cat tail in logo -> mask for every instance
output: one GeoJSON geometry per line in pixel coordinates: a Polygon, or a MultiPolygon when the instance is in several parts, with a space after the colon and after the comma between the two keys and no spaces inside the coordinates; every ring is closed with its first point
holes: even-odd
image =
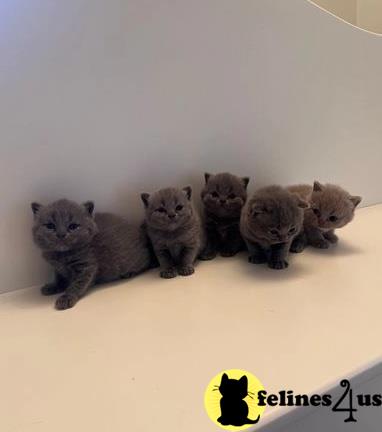
{"type": "MultiPolygon", "coordinates": [[[[259,414],[256,420],[254,420],[248,419],[248,418],[244,420],[243,425],[248,424],[257,424],[260,420],[260,416],[259,414]]],[[[218,420],[218,422],[222,424],[222,425],[226,425],[222,417],[221,416],[218,420]]]]}
{"type": "Polygon", "coordinates": [[[256,424],[258,423],[260,419],[260,415],[259,414],[256,420],[253,420],[247,419],[246,424],[256,424]]]}

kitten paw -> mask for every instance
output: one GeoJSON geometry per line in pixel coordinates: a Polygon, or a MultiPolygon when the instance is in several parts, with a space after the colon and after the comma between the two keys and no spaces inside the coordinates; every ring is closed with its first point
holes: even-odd
{"type": "Polygon", "coordinates": [[[310,243],[312,247],[320,249],[328,249],[330,245],[330,244],[327,240],[323,239],[319,239],[315,240],[310,243]]]}
{"type": "Polygon", "coordinates": [[[339,241],[337,240],[339,240],[337,235],[333,233],[326,233],[328,234],[324,235],[325,237],[330,243],[335,244],[339,241]]]}
{"type": "Polygon", "coordinates": [[[248,262],[254,264],[263,264],[267,262],[267,260],[265,256],[257,255],[252,255],[248,257],[248,262]]]}
{"type": "Polygon", "coordinates": [[[235,255],[236,255],[237,251],[235,250],[230,250],[226,249],[228,250],[222,250],[220,253],[221,256],[224,257],[231,257],[235,255]]]}
{"type": "Polygon", "coordinates": [[[77,303],[78,299],[78,297],[74,295],[70,294],[62,294],[57,300],[55,304],[56,309],[59,310],[65,310],[71,308],[77,303]]]}
{"type": "Polygon", "coordinates": [[[194,272],[195,271],[193,266],[191,265],[187,265],[189,266],[183,266],[178,268],[178,271],[179,275],[184,276],[188,276],[193,274],[194,272]]]}
{"type": "Polygon", "coordinates": [[[135,272],[131,271],[133,272],[128,272],[122,275],[121,276],[122,279],[129,279],[134,277],[139,273],[135,272]]]}
{"type": "Polygon", "coordinates": [[[168,279],[176,277],[177,275],[176,269],[172,268],[171,268],[164,270],[160,272],[160,277],[163,278],[168,279]]]}
{"type": "Polygon", "coordinates": [[[45,296],[48,296],[63,292],[64,290],[65,289],[61,288],[54,283],[49,283],[41,287],[41,294],[45,296]]]}
{"type": "Polygon", "coordinates": [[[304,241],[294,241],[291,246],[290,248],[290,252],[295,253],[300,253],[305,249],[306,245],[304,241]]]}
{"type": "Polygon", "coordinates": [[[289,265],[287,261],[285,260],[274,260],[269,262],[268,264],[269,268],[279,270],[287,268],[289,265]]]}
{"type": "Polygon", "coordinates": [[[210,250],[211,251],[208,250],[204,251],[198,256],[199,260],[203,260],[203,261],[207,260],[211,260],[215,258],[217,254],[216,251],[210,250]]]}

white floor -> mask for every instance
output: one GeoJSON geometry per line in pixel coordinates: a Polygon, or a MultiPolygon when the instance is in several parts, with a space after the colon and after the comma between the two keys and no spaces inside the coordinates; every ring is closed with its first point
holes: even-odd
{"type": "MultiPolygon", "coordinates": [[[[313,392],[333,383],[381,357],[382,299],[382,205],[359,210],[353,223],[341,231],[339,246],[328,251],[308,250],[301,255],[292,255],[288,271],[278,271],[248,264],[244,255],[231,259],[222,258],[198,264],[196,272],[192,277],[163,280],[154,271],[130,281],[96,289],[87,296],[72,310],[60,312],[53,309],[54,298],[41,297],[38,288],[28,289],[2,295],[0,299],[0,384],[0,432],[59,432],[63,431],[122,432],[211,432],[219,430],[208,418],[203,407],[204,390],[210,379],[223,369],[238,368],[252,372],[261,380],[268,391],[292,389],[296,392],[313,392]]],[[[264,421],[281,413],[274,410],[266,414],[264,421]]]]}

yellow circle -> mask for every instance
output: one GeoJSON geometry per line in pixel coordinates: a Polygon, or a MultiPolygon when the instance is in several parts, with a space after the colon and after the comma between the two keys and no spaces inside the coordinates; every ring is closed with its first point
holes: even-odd
{"type": "Polygon", "coordinates": [[[221,372],[211,380],[206,389],[204,399],[205,408],[210,419],[222,429],[232,431],[242,431],[254,426],[260,422],[266,406],[258,406],[257,402],[258,400],[257,395],[259,391],[264,390],[263,386],[259,379],[252,374],[246,371],[237,369],[232,369],[221,372]]]}

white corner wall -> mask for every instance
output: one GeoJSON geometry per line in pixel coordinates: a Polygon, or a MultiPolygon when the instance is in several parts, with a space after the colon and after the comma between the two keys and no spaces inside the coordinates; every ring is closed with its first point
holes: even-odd
{"type": "Polygon", "coordinates": [[[133,219],[141,216],[140,192],[153,190],[162,186],[192,184],[198,196],[203,172],[227,170],[252,177],[252,187],[275,182],[284,184],[317,179],[341,183],[354,193],[364,195],[364,205],[381,201],[382,121],[382,75],[381,38],[359,30],[337,19],[306,0],[108,0],[69,0],[58,2],[47,0],[6,0],[0,3],[0,129],[1,133],[0,274],[0,292],[40,283],[46,279],[49,272],[32,243],[30,233],[32,219],[29,204],[32,199],[44,202],[65,196],[77,200],[94,199],[98,209],[121,212],[133,219]]]}

